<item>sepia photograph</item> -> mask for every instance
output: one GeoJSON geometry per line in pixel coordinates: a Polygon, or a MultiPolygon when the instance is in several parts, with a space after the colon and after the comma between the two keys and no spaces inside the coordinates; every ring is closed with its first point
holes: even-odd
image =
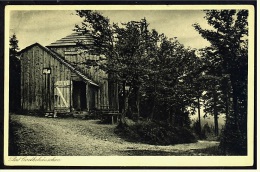
{"type": "Polygon", "coordinates": [[[254,6],[247,5],[175,6],[122,6],[21,6],[9,5],[5,11],[5,45],[6,55],[5,70],[10,74],[5,80],[5,154],[4,158],[6,165],[95,166],[207,166],[252,166],[254,153],[254,72],[254,20],[255,15],[254,6]]]}

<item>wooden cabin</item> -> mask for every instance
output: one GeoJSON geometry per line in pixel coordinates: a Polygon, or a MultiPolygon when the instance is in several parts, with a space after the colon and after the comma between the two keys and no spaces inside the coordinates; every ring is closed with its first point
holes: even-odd
{"type": "Polygon", "coordinates": [[[77,46],[78,41],[82,40],[91,45],[92,41],[91,36],[77,32],[74,33],[51,44],[45,47],[37,43],[31,45],[22,50],[20,58],[21,60],[21,106],[23,111],[39,111],[47,113],[63,113],[77,111],[89,111],[105,107],[109,109],[118,110],[118,91],[117,84],[113,81],[109,79],[108,74],[103,71],[96,66],[87,66],[83,63],[88,59],[93,60],[98,60],[102,56],[83,53],[77,46]]]}

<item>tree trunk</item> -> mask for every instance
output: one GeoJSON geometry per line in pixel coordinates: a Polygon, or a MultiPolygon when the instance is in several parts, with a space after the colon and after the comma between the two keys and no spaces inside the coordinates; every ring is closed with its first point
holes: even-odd
{"type": "Polygon", "coordinates": [[[156,81],[157,83],[157,78],[155,74],[154,79],[154,96],[152,108],[152,111],[150,115],[150,119],[151,121],[154,117],[154,113],[156,105],[156,98],[157,94],[156,96],[157,92],[157,85],[156,81]]]}
{"type": "Polygon", "coordinates": [[[140,87],[137,88],[137,92],[136,95],[137,93],[136,97],[136,101],[137,113],[137,121],[139,121],[140,113],[140,87]]]}
{"type": "Polygon", "coordinates": [[[198,108],[197,106],[198,110],[198,116],[199,130],[199,135],[201,138],[201,120],[200,107],[200,100],[199,96],[197,97],[198,103],[198,108]]]}
{"type": "Polygon", "coordinates": [[[236,74],[232,74],[230,79],[231,81],[232,90],[233,92],[232,91],[233,106],[234,120],[234,124],[236,125],[238,132],[239,130],[238,115],[238,96],[237,98],[238,93],[237,89],[235,76],[234,75],[236,74]]]}
{"type": "MultiPolygon", "coordinates": [[[[246,126],[247,122],[247,119],[243,120],[239,119],[239,106],[238,102],[239,98],[238,98],[241,93],[238,89],[239,84],[243,84],[242,83],[238,83],[239,79],[237,79],[238,76],[233,72],[231,72],[230,77],[230,84],[232,92],[230,96],[232,99],[232,106],[230,106],[230,112],[227,118],[226,124],[224,132],[224,136],[221,141],[220,145],[222,148],[223,152],[228,152],[237,154],[246,155],[247,149],[247,135],[246,130],[245,128],[245,132],[242,132],[240,127],[241,127],[239,122],[243,122],[246,126]]],[[[247,126],[244,127],[247,128],[247,126]]]]}
{"type": "Polygon", "coordinates": [[[215,134],[215,136],[218,136],[219,134],[218,120],[218,116],[217,103],[217,98],[216,89],[214,89],[214,96],[213,94],[214,98],[214,106],[213,104],[214,108],[213,106],[214,116],[214,126],[215,130],[214,128],[215,134]]]}
{"type": "Polygon", "coordinates": [[[227,121],[229,117],[229,97],[228,93],[229,95],[228,90],[229,92],[228,88],[228,84],[226,85],[227,87],[225,89],[225,111],[227,121]]]}
{"type": "MultiPolygon", "coordinates": [[[[215,132],[215,136],[218,136],[219,134],[218,121],[218,114],[214,112],[214,118],[215,132]]],[[[215,111],[215,110],[214,109],[214,111],[215,111]]]]}
{"type": "Polygon", "coordinates": [[[124,98],[123,103],[124,101],[123,106],[122,112],[119,119],[119,126],[124,127],[126,125],[126,121],[125,118],[128,107],[128,99],[126,94],[125,87],[126,83],[124,81],[123,84],[123,100],[124,98]]]}
{"type": "Polygon", "coordinates": [[[155,107],[155,103],[153,102],[152,110],[150,114],[150,120],[152,120],[154,116],[155,107]]]}
{"type": "Polygon", "coordinates": [[[171,124],[175,123],[174,122],[172,114],[173,108],[174,107],[170,107],[169,109],[168,116],[168,122],[171,124]]]}

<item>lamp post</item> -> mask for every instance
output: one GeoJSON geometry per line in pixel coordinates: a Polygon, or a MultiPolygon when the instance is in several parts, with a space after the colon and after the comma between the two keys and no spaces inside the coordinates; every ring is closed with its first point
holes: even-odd
{"type": "Polygon", "coordinates": [[[50,82],[51,68],[43,68],[42,72],[44,76],[44,78],[45,86],[44,84],[45,89],[44,102],[45,100],[46,107],[45,107],[47,111],[50,111],[51,106],[51,102],[50,91],[51,93],[50,86],[50,82]]]}
{"type": "Polygon", "coordinates": [[[126,85],[125,85],[125,111],[127,111],[128,107],[128,101],[130,86],[126,85]]]}

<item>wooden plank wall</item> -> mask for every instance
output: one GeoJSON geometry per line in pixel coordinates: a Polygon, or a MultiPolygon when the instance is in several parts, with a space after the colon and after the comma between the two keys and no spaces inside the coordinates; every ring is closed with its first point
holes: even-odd
{"type": "MultiPolygon", "coordinates": [[[[97,101],[95,101],[97,109],[101,106],[109,106],[111,103],[114,107],[116,103],[118,105],[117,96],[115,100],[115,94],[111,94],[114,98],[110,98],[110,101],[109,98],[109,91],[108,76],[104,71],[97,68],[98,67],[93,67],[87,68],[85,63],[87,59],[94,60],[99,60],[100,57],[96,55],[92,55],[84,53],[80,53],[75,47],[50,47],[51,50],[55,51],[62,56],[68,61],[72,64],[80,71],[86,75],[90,79],[99,84],[100,88],[98,92],[95,97],[96,97],[97,101]],[[112,103],[111,101],[112,101],[116,101],[112,103]]],[[[93,91],[93,89],[89,89],[89,91],[93,91]]],[[[115,89],[110,89],[114,92],[115,89]]],[[[116,85],[111,85],[114,86],[116,85]]],[[[116,88],[117,90],[117,85],[116,88]]]]}
{"type": "Polygon", "coordinates": [[[21,57],[21,101],[22,109],[30,111],[40,110],[47,111],[54,111],[54,83],[57,81],[61,81],[70,80],[71,72],[69,69],[56,59],[52,57],[49,53],[37,45],[35,45],[24,52],[21,57]],[[42,72],[44,68],[51,68],[51,74],[46,75],[42,72]]]}
{"type": "Polygon", "coordinates": [[[65,47],[51,47],[51,50],[55,51],[57,53],[63,57],[65,57],[65,51],[68,49],[65,47]]]}

